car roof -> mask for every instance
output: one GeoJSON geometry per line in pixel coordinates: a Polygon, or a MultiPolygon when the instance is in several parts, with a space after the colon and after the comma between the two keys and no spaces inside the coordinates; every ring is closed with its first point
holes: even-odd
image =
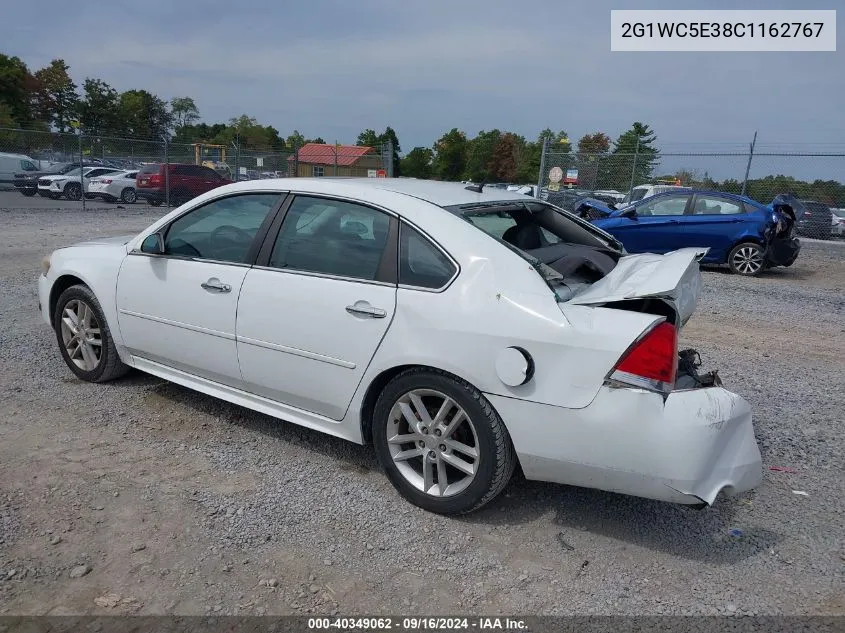
{"type": "Polygon", "coordinates": [[[640,204],[648,201],[654,198],[663,197],[667,197],[673,195],[678,195],[679,193],[690,194],[715,195],[728,198],[735,200],[749,203],[758,206],[765,207],[766,205],[750,198],[742,195],[714,190],[699,189],[687,187],[661,192],[635,202],[635,204],[640,204]]]}
{"type": "Polygon", "coordinates": [[[301,178],[290,178],[265,179],[254,181],[244,181],[230,186],[229,191],[248,191],[254,189],[263,189],[275,185],[284,190],[288,190],[328,194],[340,192],[350,196],[365,196],[367,192],[380,191],[396,193],[416,198],[443,207],[488,202],[512,200],[525,200],[527,195],[498,188],[482,189],[481,193],[466,189],[467,185],[457,182],[434,181],[409,178],[357,178],[331,177],[301,178]]]}

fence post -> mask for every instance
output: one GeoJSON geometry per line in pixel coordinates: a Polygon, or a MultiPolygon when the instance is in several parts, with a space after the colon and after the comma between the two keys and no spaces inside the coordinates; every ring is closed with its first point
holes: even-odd
{"type": "Polygon", "coordinates": [[[86,202],[84,182],[83,146],[82,133],[82,129],[80,126],[78,137],[78,146],[80,165],[80,178],[79,178],[81,193],[82,209],[84,213],[86,210],[86,202]]]}
{"type": "Polygon", "coordinates": [[[164,141],[164,149],[165,171],[165,203],[166,207],[170,207],[170,197],[169,174],[169,163],[168,140],[166,135],[164,141]]]}
{"type": "Polygon", "coordinates": [[[337,141],[338,140],[335,140],[334,149],[334,177],[338,176],[338,149],[339,145],[337,141]]]}
{"type": "Polygon", "coordinates": [[[294,158],[293,162],[294,170],[292,176],[294,177],[298,177],[298,158],[299,145],[298,140],[295,140],[293,148],[294,150],[294,158]]]}
{"type": "Polygon", "coordinates": [[[235,182],[238,182],[240,179],[240,144],[239,133],[240,132],[236,133],[236,137],[235,141],[236,145],[235,182]]]}
{"type": "Polygon", "coordinates": [[[535,194],[535,198],[539,199],[544,179],[546,164],[546,157],[549,137],[544,136],[542,140],[541,146],[540,169],[539,167],[538,184],[535,194]]]}
{"type": "Polygon", "coordinates": [[[750,150],[743,183],[741,193],[741,195],[745,196],[749,174],[755,146],[756,142],[757,132],[756,129],[750,146],[750,150]]]}
{"type": "Polygon", "coordinates": [[[391,178],[394,177],[394,150],[392,140],[388,139],[386,142],[386,155],[385,157],[387,162],[386,169],[387,177],[391,178]]]}
{"type": "Polygon", "coordinates": [[[638,135],[635,151],[632,170],[629,191],[631,193],[634,187],[639,148],[640,144],[640,139],[638,135]]]}

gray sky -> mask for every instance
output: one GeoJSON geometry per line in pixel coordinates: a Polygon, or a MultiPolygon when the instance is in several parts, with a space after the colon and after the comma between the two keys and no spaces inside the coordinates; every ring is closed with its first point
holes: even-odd
{"type": "Polygon", "coordinates": [[[675,1],[431,0],[424,2],[377,0],[303,2],[190,0],[117,0],[69,3],[63,0],[33,0],[6,4],[0,30],[0,48],[37,68],[60,56],[66,60],[78,84],[88,76],[101,78],[117,89],[144,88],[164,98],[188,95],[196,100],[204,120],[215,123],[246,112],[286,135],[296,129],[308,136],[351,143],[363,128],[395,128],[404,152],[416,145],[430,146],[444,131],[457,126],[472,136],[482,129],[501,128],[534,138],[543,127],[566,130],[574,140],[588,132],[603,131],[614,138],[637,119],[654,127],[664,151],[745,149],[756,128],[761,149],[845,151],[842,114],[845,101],[845,53],[829,53],[610,53],[610,8],[650,9],[713,8],[835,8],[842,0],[822,2],[793,0],[675,1]]]}

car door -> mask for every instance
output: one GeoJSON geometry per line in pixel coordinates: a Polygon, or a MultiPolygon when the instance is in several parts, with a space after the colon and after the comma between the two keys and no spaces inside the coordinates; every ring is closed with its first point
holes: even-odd
{"type": "Polygon", "coordinates": [[[754,237],[758,237],[760,221],[755,221],[755,213],[746,206],[743,201],[734,199],[714,193],[697,193],[682,223],[682,245],[692,247],[706,247],[711,248],[705,259],[709,261],[724,261],[732,247],[741,239],[751,233],[754,237]],[[749,223],[756,225],[749,232],[749,223]]]}
{"type": "Polygon", "coordinates": [[[163,253],[156,253],[157,235],[148,236],[138,251],[130,253],[125,259],[118,276],[117,293],[118,321],[123,341],[133,356],[231,386],[242,386],[235,341],[237,302],[242,283],[257,252],[259,242],[282,198],[282,193],[255,192],[223,196],[188,211],[172,221],[159,232],[163,240],[163,253]]]}
{"type": "Polygon", "coordinates": [[[606,221],[600,221],[596,223],[610,232],[622,242],[626,250],[631,253],[667,253],[680,247],[681,218],[683,217],[691,198],[690,194],[668,194],[652,196],[635,206],[636,214],[629,217],[617,217],[612,220],[613,228],[605,228],[611,224],[606,221]]]}
{"type": "Polygon", "coordinates": [[[240,295],[237,322],[237,349],[245,388],[252,393],[335,420],[342,419],[354,394],[394,315],[397,287],[397,243],[398,221],[394,214],[362,204],[326,197],[296,195],[285,212],[276,237],[271,229],[255,267],[247,273],[240,295]]]}

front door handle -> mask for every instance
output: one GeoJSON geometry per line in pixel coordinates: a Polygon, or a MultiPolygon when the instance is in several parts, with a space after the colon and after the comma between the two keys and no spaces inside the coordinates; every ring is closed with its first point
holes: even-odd
{"type": "Polygon", "coordinates": [[[218,293],[229,293],[232,289],[230,285],[222,283],[218,278],[214,277],[201,284],[201,287],[205,290],[209,292],[218,293]]]}
{"type": "Polygon", "coordinates": [[[357,301],[355,304],[346,306],[345,310],[351,314],[361,315],[376,318],[384,318],[387,314],[385,310],[371,306],[367,301],[357,301]]]}

